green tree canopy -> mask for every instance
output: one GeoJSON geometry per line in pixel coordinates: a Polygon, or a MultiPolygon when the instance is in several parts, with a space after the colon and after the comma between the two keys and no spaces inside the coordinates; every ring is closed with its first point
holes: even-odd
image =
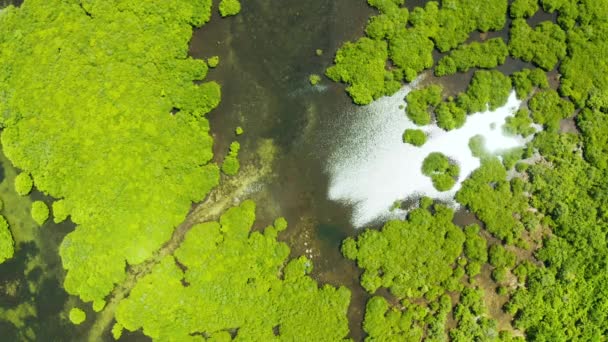
{"type": "Polygon", "coordinates": [[[251,201],[245,201],[239,206],[230,209],[223,214],[218,222],[210,222],[197,225],[187,233],[184,241],[173,256],[168,256],[155,266],[151,273],[139,281],[128,298],[120,303],[116,313],[116,320],[128,330],[133,331],[142,328],[146,335],[159,340],[190,340],[192,331],[211,336],[235,332],[237,339],[256,341],[303,340],[310,341],[339,341],[348,335],[347,311],[351,293],[345,288],[321,287],[307,275],[312,269],[311,261],[303,257],[287,261],[290,251],[286,244],[277,241],[277,233],[285,228],[285,219],[280,219],[263,231],[250,232],[255,219],[255,204],[251,201]]]}
{"type": "Polygon", "coordinates": [[[13,257],[14,253],[14,243],[12,235],[8,223],[4,217],[0,215],[0,264],[9,259],[13,257]]]}
{"type": "Polygon", "coordinates": [[[64,285],[67,292],[79,296],[85,301],[101,301],[125,275],[125,265],[141,263],[168,240],[174,227],[184,219],[192,202],[201,200],[218,181],[219,173],[217,166],[208,163],[212,156],[212,138],[208,135],[209,125],[203,115],[218,105],[220,98],[220,86],[214,82],[194,84],[206,77],[206,62],[187,57],[192,28],[210,20],[211,0],[146,1],[120,0],[75,2],[56,0],[27,0],[19,8],[9,7],[3,10],[0,19],[0,83],[0,126],[4,127],[1,137],[4,152],[15,166],[30,174],[40,192],[62,199],[63,208],[60,218],[70,215],[78,227],[66,236],[60,249],[63,265],[67,272],[64,285]]]}

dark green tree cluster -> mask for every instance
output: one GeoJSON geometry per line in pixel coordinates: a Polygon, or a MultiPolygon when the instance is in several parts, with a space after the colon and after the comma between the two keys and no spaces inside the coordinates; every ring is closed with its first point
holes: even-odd
{"type": "Polygon", "coordinates": [[[574,106],[572,102],[561,98],[557,92],[553,90],[544,90],[535,94],[529,101],[529,107],[531,111],[531,116],[535,123],[543,125],[548,130],[555,131],[559,129],[561,120],[569,117],[574,114],[574,106]]]}
{"type": "Polygon", "coordinates": [[[347,258],[356,261],[358,266],[364,270],[361,280],[362,286],[371,293],[382,287],[387,288],[398,298],[410,298],[423,296],[430,291],[434,293],[440,285],[448,281],[453,275],[452,265],[461,253],[465,237],[461,229],[452,223],[453,211],[447,207],[436,203],[432,208],[434,214],[427,208],[421,208],[411,211],[406,221],[391,221],[385,224],[381,230],[367,230],[355,239],[350,237],[343,241],[342,252],[347,258]]]}
{"type": "Polygon", "coordinates": [[[3,151],[15,166],[30,174],[37,189],[60,200],[58,220],[65,219],[69,215],[78,227],[64,238],[59,251],[67,273],[64,284],[66,291],[86,301],[96,301],[99,308],[116,283],[124,280],[126,265],[142,263],[170,238],[174,227],[183,221],[193,201],[200,201],[219,181],[219,168],[208,163],[212,157],[212,140],[205,114],[217,106],[220,100],[220,87],[216,82],[201,83],[208,71],[205,61],[188,58],[188,46],[193,26],[200,26],[209,20],[211,13],[211,0],[144,1],[128,0],[95,0],[80,2],[56,0],[27,0],[19,7],[4,8],[0,17],[0,123],[3,151]]]}
{"type": "Polygon", "coordinates": [[[560,80],[560,91],[562,95],[567,96],[579,107],[587,106],[593,109],[601,110],[605,112],[608,110],[608,95],[606,91],[608,87],[608,78],[604,76],[608,73],[608,65],[603,58],[597,58],[608,54],[608,23],[605,19],[605,1],[595,1],[585,0],[580,4],[572,2],[565,2],[570,9],[581,12],[581,16],[571,16],[576,19],[570,19],[566,13],[560,11],[558,18],[568,18],[566,23],[561,25],[573,25],[575,20],[582,24],[568,28],[568,55],[560,66],[560,72],[562,76],[560,80]]]}
{"type": "Polygon", "coordinates": [[[529,26],[525,19],[515,19],[512,23],[510,31],[509,49],[512,56],[528,62],[532,62],[545,70],[552,70],[557,64],[559,60],[563,59],[566,55],[566,32],[557,25],[549,21],[542,22],[533,29],[529,26]]]}
{"type": "Polygon", "coordinates": [[[419,129],[406,129],[404,133],[403,138],[404,143],[408,143],[414,146],[420,147],[420,146],[424,145],[427,139],[427,136],[425,132],[419,129]]]}
{"type": "Polygon", "coordinates": [[[595,167],[601,170],[605,170],[608,169],[608,145],[608,113],[603,112],[586,108],[576,117],[578,126],[582,134],[582,138],[584,143],[583,148],[584,155],[586,160],[595,167]]]}
{"type": "Polygon", "coordinates": [[[240,144],[236,141],[231,143],[228,154],[225,158],[222,164],[221,171],[227,175],[233,176],[237,174],[240,168],[240,163],[238,159],[238,155],[240,148],[240,144]]]}
{"type": "Polygon", "coordinates": [[[473,67],[489,69],[494,68],[500,65],[504,64],[509,53],[508,47],[504,42],[502,38],[493,38],[482,42],[474,42],[467,44],[461,45],[457,48],[453,50],[446,56],[440,59],[435,69],[435,76],[441,76],[454,74],[457,72],[466,72],[473,67]]]}
{"type": "Polygon", "coordinates": [[[408,118],[417,125],[422,126],[427,125],[431,123],[431,110],[441,102],[442,98],[442,92],[443,88],[439,85],[431,85],[420,89],[415,89],[408,93],[406,97],[407,104],[406,111],[408,118]]]}
{"type": "Polygon", "coordinates": [[[460,173],[460,169],[458,165],[450,160],[443,154],[439,152],[431,152],[424,160],[422,166],[422,173],[431,178],[434,187],[439,191],[448,191],[453,187],[460,173]]]}
{"type": "Polygon", "coordinates": [[[277,241],[277,234],[286,228],[286,220],[280,219],[262,231],[250,232],[255,219],[255,204],[251,201],[245,201],[239,206],[230,209],[223,214],[218,222],[210,222],[196,225],[187,233],[184,241],[173,256],[166,256],[156,265],[151,273],[139,281],[128,297],[119,304],[116,314],[117,323],[128,330],[133,331],[143,328],[144,333],[156,340],[186,341],[191,339],[193,333],[201,334],[215,340],[232,340],[231,333],[237,340],[250,341],[340,341],[348,335],[347,312],[351,293],[345,288],[321,287],[307,275],[312,269],[312,262],[304,257],[287,261],[290,251],[286,244],[277,241]]]}
{"type": "Polygon", "coordinates": [[[0,264],[9,259],[13,257],[14,253],[14,243],[11,231],[9,225],[4,216],[0,215],[0,264]]]}
{"type": "Polygon", "coordinates": [[[541,68],[527,69],[527,68],[520,71],[514,72],[511,76],[516,93],[517,97],[522,100],[529,96],[532,92],[534,88],[544,89],[548,89],[549,85],[546,74],[541,68]]]}

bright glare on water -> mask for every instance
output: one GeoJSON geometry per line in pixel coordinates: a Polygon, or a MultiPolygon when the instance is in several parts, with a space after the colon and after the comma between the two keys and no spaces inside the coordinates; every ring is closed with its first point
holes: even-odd
{"type": "Polygon", "coordinates": [[[348,203],[354,207],[354,212],[351,220],[354,226],[361,227],[375,221],[406,216],[403,210],[389,211],[395,201],[422,195],[452,202],[455,194],[469,174],[480,166],[479,158],[473,157],[468,146],[470,138],[476,135],[484,136],[487,150],[493,153],[524,145],[526,140],[520,137],[505,136],[502,132],[502,126],[508,116],[512,116],[521,104],[512,91],[507,104],[493,112],[478,113],[468,116],[465,125],[459,129],[447,132],[434,125],[420,127],[429,135],[425,145],[418,147],[403,143],[402,138],[403,132],[408,128],[419,128],[407,118],[403,109],[399,109],[400,105],[406,106],[404,99],[412,87],[406,86],[393,96],[380,99],[368,106],[355,108],[352,121],[335,143],[335,149],[329,159],[327,170],[330,176],[328,197],[332,200],[348,203]],[[452,190],[445,192],[435,190],[429,178],[421,173],[421,166],[424,159],[428,154],[435,151],[440,152],[459,163],[461,173],[457,183],[452,190]]]}

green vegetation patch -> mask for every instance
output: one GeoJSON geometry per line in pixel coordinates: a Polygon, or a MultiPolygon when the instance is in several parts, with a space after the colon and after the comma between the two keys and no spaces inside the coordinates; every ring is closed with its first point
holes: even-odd
{"type": "Polygon", "coordinates": [[[446,156],[439,152],[431,152],[424,160],[422,166],[422,173],[431,178],[434,187],[439,191],[448,191],[454,186],[460,172],[459,166],[455,163],[449,160],[446,156]]]}
{"type": "Polygon", "coordinates": [[[62,219],[68,212],[77,228],[65,237],[59,250],[66,273],[64,285],[66,291],[86,301],[101,301],[125,275],[126,264],[137,264],[147,259],[170,238],[173,228],[183,220],[192,202],[201,200],[219,180],[218,166],[208,163],[212,157],[212,140],[205,114],[217,106],[220,100],[220,86],[213,82],[194,84],[205,78],[207,67],[205,61],[188,58],[188,46],[193,26],[200,26],[210,19],[211,0],[147,1],[87,1],[80,4],[57,0],[28,0],[18,8],[10,7],[3,10],[0,20],[0,84],[0,126],[4,127],[1,140],[5,154],[15,166],[30,174],[38,190],[63,201],[62,219]]]}
{"type": "Polygon", "coordinates": [[[520,71],[514,72],[511,76],[516,93],[518,99],[524,99],[529,96],[535,87],[542,89],[548,89],[549,85],[546,74],[541,68],[529,69],[525,68],[520,71]]]}
{"type": "Polygon", "coordinates": [[[320,76],[316,74],[313,74],[309,76],[309,81],[312,86],[317,85],[321,80],[321,76],[320,76]]]}
{"type": "Polygon", "coordinates": [[[519,237],[524,228],[523,224],[518,220],[516,215],[521,215],[527,210],[528,204],[522,189],[515,188],[507,179],[507,171],[498,158],[484,158],[480,168],[473,172],[469,178],[463,182],[462,187],[456,195],[456,200],[467,207],[478,216],[481,221],[485,223],[485,228],[496,237],[508,243],[512,243],[519,237]]]}
{"type": "Polygon", "coordinates": [[[228,155],[225,158],[222,164],[222,172],[228,175],[232,176],[237,174],[240,168],[240,163],[238,159],[238,156],[240,148],[240,144],[236,141],[231,143],[228,155]]]}
{"type": "Polygon", "coordinates": [[[31,191],[33,187],[33,181],[30,175],[27,173],[22,172],[17,175],[14,181],[15,191],[20,195],[24,196],[28,195],[31,191]]]}
{"type": "Polygon", "coordinates": [[[72,323],[76,325],[78,325],[82,323],[86,320],[86,313],[82,310],[78,308],[72,308],[69,312],[69,318],[72,323]]]}
{"type": "Polygon", "coordinates": [[[557,64],[559,60],[563,59],[566,55],[566,33],[558,25],[548,21],[542,22],[532,29],[524,19],[514,19],[510,31],[509,49],[512,56],[516,57],[528,62],[532,62],[545,70],[552,70],[557,64]]]}
{"type": "Polygon", "coordinates": [[[431,123],[431,110],[441,102],[443,88],[439,85],[431,85],[424,88],[411,90],[406,97],[407,106],[406,111],[407,116],[417,125],[422,126],[427,125],[431,123]]]}
{"type": "Polygon", "coordinates": [[[436,204],[431,208],[425,209],[421,208],[411,211],[406,221],[391,221],[385,224],[381,230],[367,230],[356,238],[347,238],[342,245],[342,253],[349,259],[356,261],[358,266],[364,270],[361,280],[361,284],[368,292],[373,293],[381,287],[390,289],[391,293],[400,298],[409,298],[422,296],[434,286],[438,286],[450,279],[453,272],[452,265],[461,253],[465,237],[463,232],[452,223],[453,211],[442,205],[436,204]]]}
{"type": "Polygon", "coordinates": [[[514,0],[510,6],[509,12],[511,17],[515,19],[516,18],[524,18],[531,17],[538,11],[539,7],[539,0],[514,0]]]}
{"type": "Polygon", "coordinates": [[[388,50],[386,42],[374,40],[365,37],[353,42],[346,42],[338,51],[335,58],[335,65],[327,69],[326,74],[329,78],[337,82],[343,82],[349,84],[346,90],[353,99],[356,104],[369,104],[375,99],[387,94],[387,88],[385,78],[386,73],[385,66],[388,55],[388,50]]]}
{"type": "Polygon", "coordinates": [[[222,17],[231,16],[237,15],[241,10],[241,4],[239,0],[220,0],[219,7],[219,11],[222,17]]]}
{"type": "Polygon", "coordinates": [[[508,47],[501,38],[493,38],[483,42],[474,42],[464,45],[460,45],[457,49],[453,50],[446,56],[439,60],[438,64],[435,69],[435,76],[441,76],[454,74],[457,72],[465,72],[474,67],[487,69],[494,68],[505,63],[506,58],[509,54],[508,47]]]}
{"type": "Polygon", "coordinates": [[[425,132],[421,130],[417,129],[406,129],[403,136],[403,141],[410,144],[414,146],[419,146],[417,147],[424,145],[427,139],[427,136],[425,132]]]}
{"type": "Polygon", "coordinates": [[[490,110],[493,111],[504,105],[507,101],[512,88],[510,78],[506,76],[499,71],[495,70],[485,71],[487,70],[480,70],[475,72],[471,81],[466,91],[458,95],[457,100],[458,106],[465,110],[469,114],[490,110]]]}
{"type": "Polygon", "coordinates": [[[49,216],[49,209],[47,205],[43,202],[41,201],[36,201],[32,203],[32,205],[31,214],[33,219],[41,226],[45,223],[49,216]]]}
{"type": "Polygon", "coordinates": [[[251,201],[244,201],[240,206],[229,209],[218,221],[195,225],[187,234],[184,241],[173,256],[167,256],[133,288],[128,298],[120,303],[116,312],[116,320],[127,330],[134,331],[142,328],[146,335],[159,340],[188,340],[193,331],[217,338],[229,338],[229,332],[236,332],[236,339],[251,341],[297,340],[316,341],[340,341],[348,335],[347,311],[351,295],[346,288],[320,287],[308,274],[312,269],[311,261],[303,257],[287,261],[290,251],[286,244],[277,241],[277,233],[286,228],[286,220],[280,219],[262,231],[250,232],[255,219],[255,204],[251,201]]]}
{"type": "Polygon", "coordinates": [[[14,243],[12,235],[8,223],[4,217],[0,215],[0,264],[9,259],[13,257],[14,253],[14,243]]]}
{"type": "Polygon", "coordinates": [[[575,109],[573,103],[566,99],[562,99],[556,91],[552,90],[547,90],[536,93],[530,100],[529,107],[531,111],[532,118],[535,123],[543,125],[546,129],[554,131],[559,129],[560,121],[573,115],[575,109]]]}

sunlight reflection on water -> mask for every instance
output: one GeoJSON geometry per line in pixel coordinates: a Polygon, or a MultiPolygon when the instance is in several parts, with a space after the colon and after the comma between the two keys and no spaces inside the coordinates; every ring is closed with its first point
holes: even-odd
{"type": "Polygon", "coordinates": [[[355,227],[361,227],[376,221],[404,217],[406,212],[402,210],[389,211],[395,201],[422,195],[454,203],[453,197],[469,174],[480,166],[480,160],[472,156],[468,144],[470,138],[476,135],[484,136],[487,150],[493,153],[524,145],[526,140],[519,136],[515,137],[503,135],[501,128],[508,116],[512,116],[521,104],[512,91],[506,104],[495,111],[479,113],[468,116],[465,125],[459,129],[447,132],[434,125],[420,127],[429,135],[425,146],[417,147],[402,142],[402,135],[406,128],[419,128],[408,119],[400,105],[406,106],[404,99],[412,87],[406,86],[393,96],[381,98],[369,106],[359,107],[354,109],[352,122],[334,144],[335,148],[328,161],[327,167],[330,177],[328,197],[332,200],[348,203],[354,206],[352,222],[355,227]],[[449,192],[439,192],[434,189],[430,179],[421,173],[422,162],[428,154],[436,151],[441,152],[458,163],[461,170],[458,182],[449,192]]]}

